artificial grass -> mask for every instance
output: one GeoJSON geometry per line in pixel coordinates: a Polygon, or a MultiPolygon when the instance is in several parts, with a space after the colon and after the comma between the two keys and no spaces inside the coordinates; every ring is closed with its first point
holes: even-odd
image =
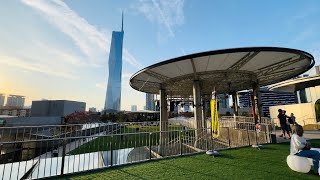
{"type": "MultiPolygon", "coordinates": [[[[119,149],[139,147],[153,145],[157,145],[159,142],[160,130],[160,126],[147,126],[131,125],[124,128],[120,129],[111,136],[100,137],[80,146],[68,153],[72,155],[101,151],[108,151],[112,149],[115,150],[119,149]],[[151,134],[148,133],[155,132],[151,134]]],[[[168,132],[168,136],[169,140],[168,141],[178,138],[179,132],[182,128],[178,126],[169,126],[168,130],[173,132],[168,132]]],[[[193,136],[194,131],[188,131],[188,136],[193,136]]]]}
{"type": "MultiPolygon", "coordinates": [[[[73,175],[64,179],[282,179],[319,179],[319,177],[313,175],[311,170],[309,174],[305,174],[292,171],[287,165],[286,158],[289,153],[289,143],[284,143],[282,144],[269,144],[264,146],[264,149],[260,150],[250,147],[220,151],[221,156],[215,158],[204,154],[153,161],[140,164],[116,167],[108,169],[73,175]]],[[[311,140],[315,147],[320,147],[320,140],[311,140]]]]}

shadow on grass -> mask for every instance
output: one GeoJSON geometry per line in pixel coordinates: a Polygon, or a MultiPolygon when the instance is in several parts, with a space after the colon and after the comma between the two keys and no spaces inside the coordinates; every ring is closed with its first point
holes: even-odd
{"type": "MultiPolygon", "coordinates": [[[[146,178],[144,178],[135,174],[130,173],[122,169],[118,169],[117,171],[121,172],[130,176],[133,177],[140,179],[146,180],[146,178]]],[[[128,177],[129,179],[131,178],[129,177],[128,177]]]]}
{"type": "Polygon", "coordinates": [[[263,150],[277,150],[277,148],[265,146],[264,146],[260,149],[263,150]]]}
{"type": "Polygon", "coordinates": [[[222,158],[231,159],[235,159],[234,156],[233,156],[229,154],[222,154],[216,158],[222,158]]]}

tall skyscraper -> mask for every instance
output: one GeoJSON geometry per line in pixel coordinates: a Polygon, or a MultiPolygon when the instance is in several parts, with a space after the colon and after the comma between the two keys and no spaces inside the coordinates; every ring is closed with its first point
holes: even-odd
{"type": "Polygon", "coordinates": [[[122,27],[120,32],[116,31],[112,31],[112,38],[109,56],[109,72],[107,88],[106,94],[105,105],[104,109],[108,111],[120,111],[121,93],[121,88],[122,66],[122,60],[123,38],[124,34],[123,27],[123,14],[122,16],[122,27]]]}
{"type": "Polygon", "coordinates": [[[4,106],[5,96],[4,94],[0,94],[0,107],[4,106]]]}
{"type": "Polygon", "coordinates": [[[154,94],[152,94],[146,93],[146,110],[156,111],[155,110],[155,105],[154,98],[154,94]]]}

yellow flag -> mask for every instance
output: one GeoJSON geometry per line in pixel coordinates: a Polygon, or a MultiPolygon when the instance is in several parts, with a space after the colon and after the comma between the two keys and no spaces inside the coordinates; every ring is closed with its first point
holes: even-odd
{"type": "Polygon", "coordinates": [[[214,97],[210,102],[211,111],[212,127],[212,132],[214,137],[218,137],[220,132],[219,123],[218,117],[217,102],[214,97]]]}

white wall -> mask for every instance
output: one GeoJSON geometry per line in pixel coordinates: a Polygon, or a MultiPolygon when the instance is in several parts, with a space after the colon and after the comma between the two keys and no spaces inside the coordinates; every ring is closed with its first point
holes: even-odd
{"type": "Polygon", "coordinates": [[[285,110],[287,115],[289,116],[293,112],[299,125],[314,124],[316,123],[315,107],[314,103],[302,103],[304,104],[299,104],[283,105],[273,106],[269,107],[270,113],[270,117],[273,119],[275,119],[275,123],[278,124],[279,124],[277,116],[278,116],[278,109],[280,109],[285,110]]]}

